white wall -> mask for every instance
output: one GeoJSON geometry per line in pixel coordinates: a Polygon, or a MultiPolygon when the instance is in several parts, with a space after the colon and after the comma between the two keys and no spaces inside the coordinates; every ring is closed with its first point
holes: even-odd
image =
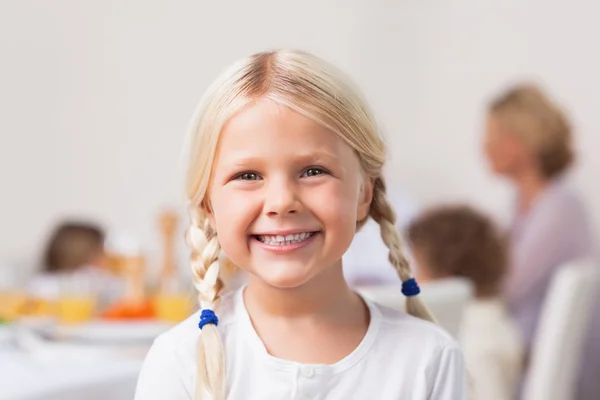
{"type": "Polygon", "coordinates": [[[370,10],[372,18],[361,42],[362,65],[355,73],[370,96],[392,145],[393,167],[390,172],[390,178],[425,205],[445,200],[466,200],[477,204],[505,223],[511,211],[512,195],[506,183],[490,175],[480,151],[486,103],[501,90],[515,81],[533,80],[544,85],[570,113],[575,127],[578,156],[577,166],[573,170],[574,179],[589,206],[596,230],[600,229],[600,160],[593,151],[600,147],[600,118],[596,117],[600,106],[600,48],[597,42],[600,37],[600,26],[597,22],[600,6],[594,1],[575,1],[465,0],[437,1],[406,1],[394,11],[383,5],[370,10]]]}
{"type": "Polygon", "coordinates": [[[527,1],[511,0],[497,1],[455,0],[422,5],[419,23],[420,54],[417,79],[420,83],[418,92],[413,94],[416,104],[414,125],[409,128],[412,134],[400,139],[408,144],[403,148],[399,140],[394,148],[396,157],[404,163],[421,168],[428,181],[419,183],[420,174],[405,174],[403,178],[408,186],[418,191],[420,198],[431,200],[439,198],[437,184],[443,193],[471,198],[497,212],[506,208],[506,189],[490,180],[479,151],[485,104],[492,96],[512,82],[524,79],[532,79],[545,85],[570,112],[575,126],[579,159],[574,178],[585,194],[594,214],[596,225],[600,225],[600,181],[596,177],[600,163],[592,151],[600,146],[600,119],[596,117],[600,104],[600,78],[600,49],[597,43],[600,31],[596,16],[600,13],[600,5],[591,1],[527,1]],[[435,143],[439,146],[431,156],[439,162],[439,166],[424,158],[429,145],[435,143]]]}
{"type": "Polygon", "coordinates": [[[229,9],[220,2],[181,1],[95,1],[57,0],[50,2],[25,0],[0,4],[0,48],[2,71],[0,75],[0,105],[3,112],[0,121],[0,180],[2,184],[0,215],[0,259],[31,258],[35,256],[47,231],[54,221],[65,215],[80,215],[98,218],[112,228],[138,235],[147,247],[153,247],[157,238],[155,216],[162,205],[182,205],[179,157],[184,133],[194,108],[205,88],[223,67],[242,55],[272,47],[293,46],[309,49],[330,58],[345,67],[352,66],[358,56],[354,44],[363,29],[363,5],[355,1],[345,1],[319,7],[319,12],[313,11],[319,2],[314,0],[309,8],[273,1],[259,3],[238,1],[234,9],[229,9]]]}
{"type": "Polygon", "coordinates": [[[499,216],[506,215],[508,190],[490,177],[478,152],[484,101],[510,80],[534,75],[546,81],[573,114],[582,156],[575,176],[593,207],[596,222],[600,225],[600,182],[593,176],[600,164],[591,151],[600,144],[597,119],[600,61],[597,40],[600,30],[594,19],[600,9],[594,2],[558,1],[474,1],[405,1],[398,5],[386,0],[319,2],[236,1],[235,9],[218,4],[234,2],[166,1],[97,1],[55,0],[51,2],[23,0],[0,3],[0,193],[0,259],[34,258],[50,225],[62,215],[91,216],[105,222],[108,227],[138,235],[146,247],[153,249],[157,239],[155,217],[161,206],[182,206],[180,150],[188,120],[205,87],[225,65],[244,54],[272,47],[291,46],[311,50],[339,64],[359,81],[376,110],[391,145],[393,165],[388,174],[395,185],[424,204],[449,198],[472,200],[499,216]]]}

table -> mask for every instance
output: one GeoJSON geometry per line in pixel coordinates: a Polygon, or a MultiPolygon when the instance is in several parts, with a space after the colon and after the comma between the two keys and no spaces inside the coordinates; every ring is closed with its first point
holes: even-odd
{"type": "Polygon", "coordinates": [[[136,382],[143,359],[129,358],[110,353],[100,357],[94,348],[88,361],[70,359],[65,361],[57,360],[40,360],[16,348],[5,348],[0,350],[0,400],[101,400],[131,400],[134,396],[136,382]]]}
{"type": "MultiPolygon", "coordinates": [[[[122,332],[121,339],[129,339],[119,343],[114,340],[110,343],[97,341],[65,340],[61,341],[45,339],[28,328],[3,326],[0,333],[0,400],[131,400],[134,396],[137,378],[145,356],[152,342],[151,337],[157,334],[161,327],[148,331],[148,326],[139,325],[136,329],[122,327],[115,325],[105,326],[103,333],[101,324],[89,325],[96,335],[108,338],[122,332]],[[140,326],[149,334],[141,340],[133,341],[135,333],[140,334],[140,326]]],[[[87,334],[88,339],[94,339],[87,330],[81,328],[78,333],[87,334]]]]}

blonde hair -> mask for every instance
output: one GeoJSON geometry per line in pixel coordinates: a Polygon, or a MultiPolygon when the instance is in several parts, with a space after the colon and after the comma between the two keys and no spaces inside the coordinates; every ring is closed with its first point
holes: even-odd
{"type": "MultiPolygon", "coordinates": [[[[192,269],[201,309],[216,310],[223,283],[219,277],[220,263],[220,248],[217,235],[208,224],[206,212],[210,207],[206,194],[219,135],[224,123],[235,113],[251,102],[265,98],[295,111],[331,130],[355,150],[364,172],[373,183],[373,196],[369,216],[379,223],[382,237],[389,250],[389,260],[403,282],[412,278],[412,272],[402,249],[401,238],[395,227],[396,216],[386,194],[386,187],[382,173],[386,156],[384,143],[371,113],[359,92],[341,71],[318,57],[302,51],[281,50],[255,54],[237,62],[224,72],[208,89],[195,112],[189,138],[189,161],[186,182],[192,222],[188,232],[188,242],[192,251],[192,269]]],[[[225,391],[224,372],[224,350],[217,326],[205,325],[199,338],[196,399],[223,400],[225,391]]],[[[428,320],[434,320],[418,296],[407,297],[407,313],[428,320]]],[[[357,231],[366,222],[366,218],[357,222],[357,231]]]]}
{"type": "Polygon", "coordinates": [[[531,84],[521,84],[511,88],[493,100],[490,105],[490,112],[500,118],[502,123],[520,136],[536,155],[540,170],[544,176],[549,179],[561,174],[573,163],[574,157],[572,145],[572,136],[570,124],[565,114],[540,88],[531,84]]]}

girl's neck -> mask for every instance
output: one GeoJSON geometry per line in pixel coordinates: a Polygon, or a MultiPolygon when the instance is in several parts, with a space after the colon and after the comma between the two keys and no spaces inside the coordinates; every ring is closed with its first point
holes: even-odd
{"type": "Polygon", "coordinates": [[[307,282],[299,286],[291,288],[279,288],[270,285],[256,277],[252,276],[244,294],[246,306],[250,314],[257,312],[263,315],[276,318],[283,317],[291,319],[324,316],[344,315],[357,307],[362,307],[360,298],[350,290],[344,278],[340,260],[339,265],[331,266],[307,282]]]}
{"type": "Polygon", "coordinates": [[[349,289],[342,274],[341,261],[329,267],[307,282],[297,287],[284,289],[271,286],[253,276],[244,293],[244,302],[252,324],[257,335],[270,355],[277,358],[311,364],[333,364],[352,353],[365,337],[370,321],[369,310],[360,297],[349,289]]]}
{"type": "Polygon", "coordinates": [[[531,168],[532,169],[527,169],[516,175],[515,175],[514,179],[519,195],[519,202],[518,207],[520,212],[527,212],[539,196],[545,189],[548,183],[547,179],[543,177],[541,173],[535,169],[531,168]]]}

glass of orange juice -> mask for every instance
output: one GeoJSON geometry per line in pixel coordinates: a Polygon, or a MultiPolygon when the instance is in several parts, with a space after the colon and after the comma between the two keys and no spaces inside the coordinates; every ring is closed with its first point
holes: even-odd
{"type": "Polygon", "coordinates": [[[71,274],[66,274],[60,278],[60,293],[56,305],[56,311],[59,322],[66,324],[74,324],[86,322],[95,316],[96,306],[96,299],[97,297],[91,277],[84,274],[73,273],[71,274]]]}
{"type": "Polygon", "coordinates": [[[0,320],[5,321],[11,321],[15,320],[21,316],[21,311],[27,303],[27,296],[24,292],[13,290],[15,291],[0,290],[0,320]]]}
{"type": "Polygon", "coordinates": [[[178,322],[182,321],[191,315],[193,304],[193,299],[191,295],[187,293],[157,293],[154,299],[155,313],[158,319],[168,322],[178,322]]]}
{"type": "Polygon", "coordinates": [[[192,314],[194,305],[194,298],[189,290],[185,290],[185,286],[180,277],[175,275],[164,281],[157,292],[154,297],[154,304],[155,314],[158,319],[167,322],[181,322],[192,314]]]}

